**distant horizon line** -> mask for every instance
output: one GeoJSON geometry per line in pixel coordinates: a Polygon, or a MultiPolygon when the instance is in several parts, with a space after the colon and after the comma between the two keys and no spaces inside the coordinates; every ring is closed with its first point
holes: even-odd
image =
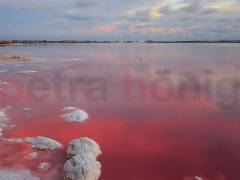
{"type": "Polygon", "coordinates": [[[175,40],[177,41],[171,40],[0,40],[0,44],[17,44],[21,43],[22,44],[34,44],[55,43],[240,43],[240,40],[175,40]]]}

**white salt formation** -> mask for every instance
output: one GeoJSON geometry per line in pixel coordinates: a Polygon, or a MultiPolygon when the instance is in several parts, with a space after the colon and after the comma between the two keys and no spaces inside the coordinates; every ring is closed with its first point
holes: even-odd
{"type": "Polygon", "coordinates": [[[21,109],[24,111],[30,111],[32,109],[29,107],[25,107],[21,109]]]}
{"type": "Polygon", "coordinates": [[[204,180],[202,177],[196,176],[195,175],[195,180],[204,180]]]}
{"type": "Polygon", "coordinates": [[[83,154],[79,154],[73,157],[65,163],[63,171],[64,171],[64,179],[67,180],[98,180],[101,174],[101,166],[100,162],[97,161],[95,156],[91,153],[81,153],[83,154]]]}
{"type": "Polygon", "coordinates": [[[43,162],[38,165],[38,170],[41,171],[48,171],[51,167],[52,165],[48,162],[43,162]]]}
{"type": "Polygon", "coordinates": [[[69,107],[65,107],[61,110],[66,111],[73,111],[77,109],[76,107],[68,106],[69,107]]]}
{"type": "Polygon", "coordinates": [[[8,116],[6,112],[6,109],[0,109],[0,122],[3,122],[8,120],[8,116]]]}
{"type": "Polygon", "coordinates": [[[99,146],[94,140],[87,137],[84,137],[70,141],[68,145],[67,152],[68,156],[73,158],[70,159],[65,163],[63,171],[64,171],[64,176],[65,180],[98,180],[101,174],[101,165],[99,161],[97,161],[97,157],[102,153],[99,146]]]}
{"type": "Polygon", "coordinates": [[[7,112],[6,114],[6,109],[0,109],[0,136],[2,136],[2,133],[3,129],[8,128],[7,122],[9,118],[8,117],[7,112]]]}
{"type": "Polygon", "coordinates": [[[92,153],[95,157],[97,157],[102,153],[99,146],[93,139],[87,137],[83,137],[78,139],[73,140],[68,144],[67,153],[69,157],[71,157],[78,154],[88,153],[92,153]]]}
{"type": "MultiPolygon", "coordinates": [[[[7,81],[1,80],[0,81],[0,85],[7,85],[9,83],[7,81]]],[[[1,70],[0,72],[1,74],[1,70]]]]}
{"type": "MultiPolygon", "coordinates": [[[[89,118],[89,115],[84,110],[78,109],[74,109],[73,111],[62,115],[62,116],[66,121],[75,122],[82,122],[89,118]]],[[[67,110],[66,107],[65,110],[67,110]]],[[[69,106],[68,108],[70,108],[69,106]]]]}
{"type": "Polygon", "coordinates": [[[21,70],[23,71],[19,71],[18,74],[30,74],[37,73],[37,71],[35,70],[21,70]]]}
{"type": "Polygon", "coordinates": [[[2,138],[2,140],[3,140],[10,144],[19,144],[24,142],[22,138],[2,138]]]}
{"type": "Polygon", "coordinates": [[[38,158],[39,154],[40,153],[34,152],[33,152],[25,156],[24,157],[24,158],[30,160],[34,160],[38,158]]]}
{"type": "Polygon", "coordinates": [[[46,137],[39,136],[37,137],[28,137],[24,139],[25,142],[29,144],[34,148],[42,150],[53,150],[58,149],[63,147],[64,146],[60,143],[56,141],[46,137]]]}
{"type": "Polygon", "coordinates": [[[29,170],[21,170],[17,171],[13,170],[0,170],[0,180],[40,180],[40,178],[38,177],[33,176],[29,170]]]}

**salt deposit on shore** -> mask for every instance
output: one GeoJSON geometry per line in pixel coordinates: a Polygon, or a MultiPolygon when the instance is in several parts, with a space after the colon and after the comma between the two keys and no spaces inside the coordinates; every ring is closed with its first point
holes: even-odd
{"type": "Polygon", "coordinates": [[[0,61],[30,61],[31,59],[31,58],[23,56],[15,55],[11,55],[3,53],[0,53],[0,61]]]}

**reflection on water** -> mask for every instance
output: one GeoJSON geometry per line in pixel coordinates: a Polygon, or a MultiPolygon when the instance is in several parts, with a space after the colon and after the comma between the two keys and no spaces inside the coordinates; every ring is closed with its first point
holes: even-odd
{"type": "MultiPolygon", "coordinates": [[[[108,180],[114,179],[145,180],[151,179],[178,180],[193,180],[199,177],[213,180],[238,179],[239,175],[238,171],[240,164],[240,136],[239,85],[239,53],[240,45],[234,44],[114,44],[76,44],[72,45],[20,46],[1,47],[1,52],[31,56],[33,61],[25,63],[0,63],[0,109],[5,109],[8,116],[8,126],[12,127],[3,130],[3,137],[29,137],[41,135],[52,138],[66,145],[70,140],[84,136],[90,137],[96,140],[101,147],[103,154],[100,158],[102,166],[102,174],[101,179],[108,180]],[[63,108],[69,106],[78,107],[85,110],[89,115],[89,119],[83,122],[67,122],[61,117],[63,108]]],[[[31,160],[23,158],[34,150],[23,144],[7,144],[0,141],[0,167],[12,169],[29,169],[36,175],[45,179],[62,179],[62,165],[66,161],[65,152],[61,150],[40,153],[37,159],[31,160]],[[53,165],[47,174],[37,171],[38,164],[45,161],[49,162],[53,165]]]]}

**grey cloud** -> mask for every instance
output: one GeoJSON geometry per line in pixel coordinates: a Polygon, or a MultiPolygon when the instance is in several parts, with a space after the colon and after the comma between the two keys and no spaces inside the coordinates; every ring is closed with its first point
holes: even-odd
{"type": "Polygon", "coordinates": [[[66,19],[80,21],[84,21],[90,23],[90,22],[103,21],[104,19],[104,15],[103,15],[101,7],[99,7],[99,2],[100,4],[101,0],[75,0],[73,6],[65,13],[64,18],[66,19]]]}
{"type": "Polygon", "coordinates": [[[105,18],[101,17],[86,15],[80,15],[74,14],[76,15],[72,14],[73,15],[68,14],[64,16],[66,17],[65,18],[70,20],[83,21],[104,21],[104,19],[105,18]]]}
{"type": "Polygon", "coordinates": [[[201,12],[199,13],[203,15],[208,15],[218,12],[216,10],[208,8],[209,9],[206,9],[201,12]]]}
{"type": "Polygon", "coordinates": [[[202,6],[201,1],[194,1],[190,2],[190,4],[183,8],[180,9],[182,10],[189,13],[196,12],[202,9],[202,6]]]}
{"type": "Polygon", "coordinates": [[[80,8],[84,8],[91,7],[98,5],[100,2],[99,0],[77,0],[76,3],[76,7],[80,8]]]}
{"type": "Polygon", "coordinates": [[[122,16],[122,19],[125,19],[129,21],[136,22],[140,21],[142,22],[146,22],[151,21],[150,16],[149,18],[149,14],[147,10],[140,10],[142,11],[137,11],[134,15],[122,16]]]}
{"type": "Polygon", "coordinates": [[[166,5],[160,8],[160,12],[164,14],[171,14],[175,13],[175,11],[171,9],[172,8],[168,5],[166,5]]]}

